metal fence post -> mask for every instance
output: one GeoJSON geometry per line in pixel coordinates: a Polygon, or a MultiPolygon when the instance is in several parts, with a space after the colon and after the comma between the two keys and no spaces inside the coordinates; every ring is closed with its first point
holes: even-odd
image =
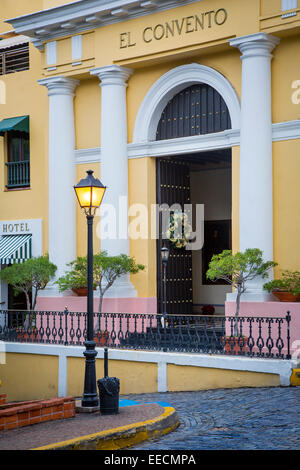
{"type": "Polygon", "coordinates": [[[286,319],[287,325],[287,352],[286,359],[291,359],[290,348],[290,328],[291,318],[290,311],[287,311],[286,319]]]}
{"type": "Polygon", "coordinates": [[[68,312],[69,314],[68,309],[66,306],[64,311],[65,319],[65,341],[64,345],[68,345],[68,312]]]}

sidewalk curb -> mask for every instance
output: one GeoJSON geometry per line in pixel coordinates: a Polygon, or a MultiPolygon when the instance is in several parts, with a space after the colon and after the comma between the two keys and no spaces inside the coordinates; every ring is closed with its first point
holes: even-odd
{"type": "Polygon", "coordinates": [[[164,407],[164,413],[156,418],[145,421],[100,432],[57,443],[51,444],[33,449],[31,450],[114,450],[126,448],[154,437],[162,436],[176,429],[179,425],[178,417],[175,409],[171,407],[164,407]]]}

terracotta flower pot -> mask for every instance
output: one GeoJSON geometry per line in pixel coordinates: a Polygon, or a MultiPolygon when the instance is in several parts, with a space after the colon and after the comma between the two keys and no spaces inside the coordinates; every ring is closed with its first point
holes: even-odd
{"type": "Polygon", "coordinates": [[[105,346],[108,345],[109,337],[109,333],[107,332],[102,331],[101,333],[99,330],[99,333],[94,335],[94,340],[96,344],[97,345],[101,346],[105,346]]]}
{"type": "Polygon", "coordinates": [[[242,336],[244,343],[242,347],[242,349],[239,343],[239,339],[241,343],[242,339],[238,337],[235,337],[234,339],[228,336],[224,337],[222,337],[222,340],[226,354],[232,354],[232,353],[237,355],[242,352],[246,353],[247,349],[247,345],[248,337],[242,336]]]}
{"type": "Polygon", "coordinates": [[[289,292],[277,291],[273,291],[274,296],[278,298],[281,302],[299,302],[300,300],[300,295],[294,295],[293,293],[289,292]]]}
{"type": "Polygon", "coordinates": [[[32,332],[28,334],[29,333],[26,332],[22,333],[18,333],[18,340],[21,341],[29,341],[27,340],[33,341],[38,340],[40,339],[40,335],[38,333],[32,332]]]}
{"type": "MultiPolygon", "coordinates": [[[[80,288],[72,288],[72,291],[78,295],[79,296],[87,297],[87,287],[82,287],[80,288]]],[[[96,290],[96,288],[93,289],[96,290]]]]}

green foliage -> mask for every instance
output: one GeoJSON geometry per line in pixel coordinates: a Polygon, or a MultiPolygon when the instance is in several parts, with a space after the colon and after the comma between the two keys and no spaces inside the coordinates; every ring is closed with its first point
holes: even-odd
{"type": "Polygon", "coordinates": [[[140,271],[145,269],[145,266],[141,264],[137,264],[134,259],[123,254],[116,256],[108,256],[106,251],[104,251],[94,256],[94,262],[95,280],[99,286],[101,292],[101,288],[104,290],[102,283],[104,280],[105,286],[105,292],[113,284],[116,279],[123,275],[128,273],[132,274],[136,274],[140,271]]]}
{"type": "Polygon", "coordinates": [[[63,276],[59,278],[56,282],[57,283],[59,287],[59,291],[62,292],[68,289],[85,288],[87,287],[87,278],[80,272],[75,271],[71,270],[73,271],[68,272],[63,276]]]}
{"type": "Polygon", "coordinates": [[[46,287],[50,280],[54,277],[57,267],[49,261],[48,255],[39,257],[28,259],[24,263],[11,265],[0,272],[0,276],[1,280],[5,280],[8,284],[12,285],[16,291],[25,293],[27,302],[27,310],[35,310],[36,302],[38,292],[46,287]],[[32,291],[32,300],[30,303],[30,293],[32,291]]]}
{"type": "MultiPolygon", "coordinates": [[[[137,264],[134,259],[124,254],[116,256],[108,256],[107,251],[103,251],[98,254],[95,254],[93,260],[93,275],[94,287],[99,286],[100,296],[99,311],[101,311],[103,297],[107,290],[112,286],[116,279],[123,275],[128,273],[135,274],[145,269],[145,265],[137,264]]],[[[69,265],[71,269],[63,276],[58,279],[57,283],[61,292],[71,288],[87,287],[87,256],[83,257],[79,257],[69,265]]]]}
{"type": "Polygon", "coordinates": [[[224,280],[229,284],[236,288],[237,292],[237,303],[236,316],[239,312],[239,303],[241,294],[245,292],[247,282],[252,280],[259,275],[263,279],[268,277],[268,271],[278,264],[271,261],[264,261],[262,251],[258,249],[246,249],[245,252],[237,252],[234,256],[230,250],[225,250],[220,254],[213,256],[206,274],[207,278],[213,281],[219,280],[224,280]]]}
{"type": "Polygon", "coordinates": [[[268,270],[276,265],[276,263],[269,261],[265,262],[263,259],[261,250],[257,249],[248,249],[243,253],[237,252],[234,256],[230,250],[225,250],[220,254],[213,256],[206,274],[208,279],[212,280],[212,281],[220,279],[224,280],[238,289],[245,291],[245,282],[251,280],[258,276],[264,278],[268,277],[268,270]]]}
{"type": "Polygon", "coordinates": [[[263,288],[269,292],[276,291],[280,291],[289,292],[295,295],[300,295],[300,271],[295,271],[283,270],[280,279],[277,279],[264,284],[263,288]]]}

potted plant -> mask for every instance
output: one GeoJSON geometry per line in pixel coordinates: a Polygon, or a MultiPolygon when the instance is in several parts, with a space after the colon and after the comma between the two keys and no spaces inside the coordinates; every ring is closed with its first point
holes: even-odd
{"type": "Polygon", "coordinates": [[[234,334],[229,337],[223,338],[226,352],[234,350],[238,352],[245,349],[247,344],[247,339],[240,334],[238,330],[238,322],[237,320],[239,315],[241,295],[246,291],[247,286],[247,282],[252,280],[259,275],[262,279],[268,277],[268,271],[277,264],[272,261],[264,261],[262,251],[258,249],[249,249],[244,252],[239,252],[232,254],[231,250],[225,250],[221,253],[213,256],[209,264],[209,268],[206,274],[207,278],[213,281],[221,279],[225,281],[236,289],[236,303],[234,329],[234,334]]]}
{"type": "MultiPolygon", "coordinates": [[[[108,256],[107,251],[103,251],[98,254],[95,254],[93,258],[93,272],[94,290],[98,285],[100,295],[98,312],[101,313],[102,309],[103,298],[108,289],[112,286],[116,279],[125,274],[134,274],[145,268],[145,266],[140,264],[136,264],[135,259],[123,254],[116,256],[108,256]]],[[[74,261],[68,264],[72,269],[56,281],[59,286],[60,293],[70,288],[79,295],[87,295],[87,256],[83,257],[79,257],[74,261]]]]}
{"type": "Polygon", "coordinates": [[[265,290],[274,294],[280,301],[285,302],[293,302],[300,301],[300,272],[298,271],[283,270],[280,279],[276,279],[267,283],[263,286],[265,290]]]}
{"type": "MultiPolygon", "coordinates": [[[[87,296],[87,272],[86,257],[78,257],[76,260],[68,264],[70,269],[65,275],[60,277],[56,282],[58,284],[60,292],[66,291],[66,290],[70,289],[79,296],[87,296]]],[[[96,289],[96,283],[94,283],[94,289],[96,289]]]]}
{"type": "MultiPolygon", "coordinates": [[[[49,261],[48,255],[47,255],[35,258],[31,258],[20,264],[14,264],[0,271],[0,279],[5,281],[12,286],[16,292],[24,292],[26,299],[28,312],[34,311],[36,307],[37,297],[39,291],[45,289],[50,280],[54,277],[57,267],[49,261]]],[[[32,333],[35,339],[36,337],[36,331],[34,330],[35,324],[35,315],[30,313],[25,316],[23,327],[26,330],[32,329],[32,333]]]]}

